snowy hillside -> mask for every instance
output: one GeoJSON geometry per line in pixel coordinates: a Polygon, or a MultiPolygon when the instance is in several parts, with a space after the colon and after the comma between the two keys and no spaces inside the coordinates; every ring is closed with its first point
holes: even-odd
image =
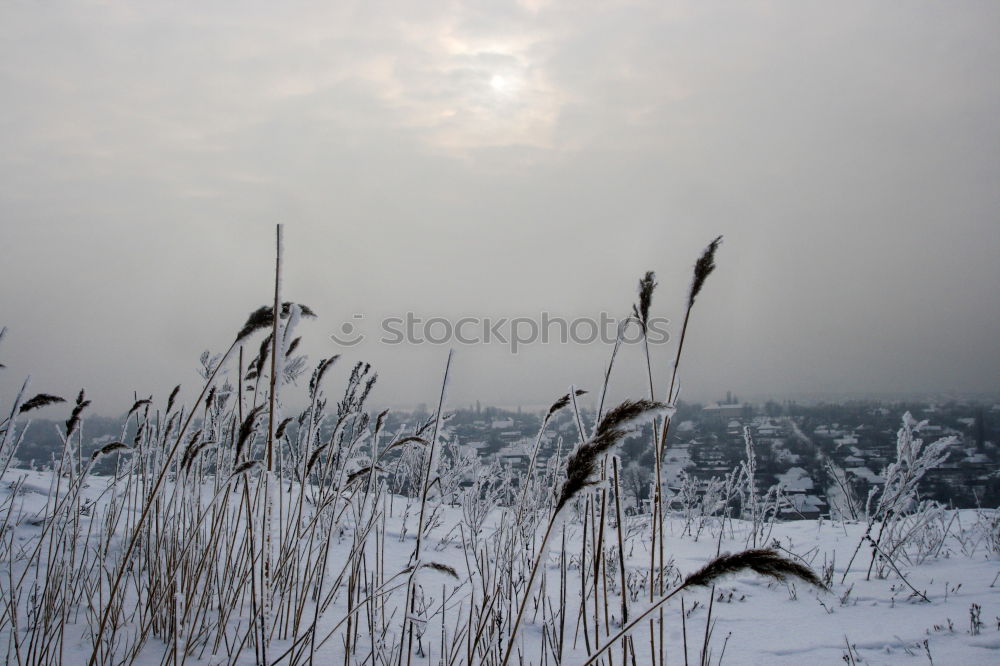
{"type": "MultiPolygon", "coordinates": [[[[669,602],[664,615],[667,663],[682,664],[685,629],[690,663],[697,663],[707,639],[712,664],[831,664],[847,658],[871,664],[993,664],[1000,654],[1000,588],[996,512],[965,511],[942,515],[938,527],[949,530],[947,539],[922,543],[906,556],[905,578],[929,600],[918,597],[895,573],[865,579],[871,552],[866,546],[840,582],[866,527],[863,523],[800,521],[773,524],[762,538],[832,579],[831,591],[823,592],[796,581],[781,583],[744,572],[718,580],[713,590],[695,587],[669,602]],[[980,629],[970,625],[970,610],[979,605],[980,629]],[[710,611],[711,634],[704,637],[710,611]]],[[[91,476],[77,497],[68,489],[72,479],[56,479],[51,473],[10,469],[3,478],[0,500],[4,519],[2,635],[10,664],[41,658],[39,641],[50,641],[47,650],[58,650],[64,664],[87,663],[100,594],[84,584],[71,603],[62,608],[64,625],[58,636],[37,637],[31,631],[47,604],[37,597],[49,583],[72,588],[77,581],[65,579],[73,545],[65,540],[66,552],[47,553],[26,569],[41,538],[48,549],[53,529],[79,533],[77,560],[89,576],[116,554],[89,559],[85,550],[102,547],[102,533],[118,495],[128,496],[127,481],[91,476]],[[52,527],[48,519],[64,498],[78,506],[69,522],[52,527]],[[18,624],[11,623],[11,603],[17,603],[18,624]]],[[[402,496],[382,496],[373,508],[380,515],[367,539],[356,534],[359,516],[351,511],[330,536],[325,594],[332,595],[318,622],[315,663],[344,663],[345,644],[350,646],[350,663],[371,663],[374,635],[375,663],[393,663],[392,652],[401,635],[408,566],[414,549],[419,503],[402,496]],[[367,606],[375,583],[388,595],[367,606]],[[351,557],[359,542],[365,542],[365,558],[351,557]],[[348,610],[362,608],[347,623],[348,610]]],[[[447,663],[466,663],[471,640],[482,627],[469,631],[470,607],[483,606],[493,584],[512,564],[506,542],[515,508],[493,510],[473,537],[467,508],[436,505],[422,561],[443,566],[420,573],[413,663],[447,663]]],[[[610,520],[603,534],[604,554],[595,620],[592,548],[585,554],[587,581],[581,588],[580,547],[590,539],[576,511],[565,520],[548,553],[538,588],[548,597],[544,609],[533,602],[516,644],[525,664],[559,663],[552,637],[564,631],[562,663],[582,663],[588,652],[622,624],[617,530],[610,520]],[[586,608],[581,614],[581,594],[586,594],[586,608]]],[[[252,625],[251,580],[231,580],[242,570],[234,562],[206,561],[218,588],[237,594],[232,600],[213,598],[203,610],[212,616],[218,603],[232,603],[221,639],[197,625],[216,622],[204,617],[174,618],[190,651],[187,663],[254,663],[259,658],[245,635],[252,625]]],[[[722,551],[742,550],[751,538],[752,524],[738,520],[671,518],[666,533],[670,587],[722,551]]],[[[151,632],[136,654],[139,663],[173,662],[170,626],[157,626],[158,609],[143,608],[147,597],[128,590],[120,649],[131,644],[140,632],[151,632]]],[[[648,516],[629,517],[620,537],[624,547],[629,612],[634,616],[649,604],[641,578],[649,568],[648,516]]],[[[637,663],[650,663],[647,623],[642,623],[632,634],[637,663]]],[[[294,644],[291,636],[282,636],[282,618],[275,618],[278,628],[269,647],[272,664],[294,644]]],[[[495,660],[501,628],[491,641],[474,649],[473,664],[495,660]]],[[[184,538],[207,539],[204,523],[182,529],[175,547],[184,548],[184,538]]],[[[178,578],[177,613],[182,613],[182,597],[199,595],[178,578]]],[[[281,487],[283,512],[295,506],[296,491],[281,487]]],[[[195,495],[206,506],[215,492],[209,480],[195,495]]],[[[299,612],[311,622],[316,605],[307,598],[299,612]]],[[[238,506],[242,489],[235,485],[223,491],[238,506]]],[[[235,541],[236,519],[217,536],[235,541]]],[[[512,598],[503,596],[496,604],[508,606],[497,618],[511,613],[512,598]]],[[[605,663],[621,663],[621,647],[614,648],[605,663]]],[[[123,529],[104,546],[119,550],[123,529]]],[[[156,567],[140,552],[136,566],[156,567]]],[[[171,479],[169,492],[185,490],[171,479]]],[[[120,527],[135,517],[118,516],[120,527]]]]}

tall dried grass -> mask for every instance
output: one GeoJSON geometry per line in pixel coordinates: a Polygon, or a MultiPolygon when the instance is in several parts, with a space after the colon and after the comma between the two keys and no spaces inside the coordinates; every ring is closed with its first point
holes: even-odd
{"type": "MultiPolygon", "coordinates": [[[[14,543],[14,530],[0,531],[0,635],[7,637],[6,660],[20,664],[61,664],[83,639],[90,664],[133,663],[159,654],[161,663],[314,663],[333,641],[349,663],[408,664],[434,650],[444,663],[501,665],[527,658],[563,663],[581,632],[590,663],[620,644],[622,664],[643,662],[628,635],[680,591],[737,571],[752,570],[775,579],[791,575],[813,583],[812,572],[769,551],[755,550],[719,558],[669,591],[660,468],[673,409],[678,368],[691,310],[714,267],[719,238],[709,245],[696,264],[669,383],[658,401],[653,359],[645,345],[650,395],[603,410],[620,344],[615,344],[588,436],[578,399],[587,392],[572,388],[543,414],[525,475],[495,465],[466,490],[461,502],[463,521],[448,535],[435,533],[444,503],[457,493],[463,468],[447,445],[447,385],[453,359],[449,353],[434,413],[427,421],[389,431],[387,412],[369,413],[369,399],[378,378],[368,364],[357,363],[346,378],[339,398],[329,398],[325,387],[339,356],[318,361],[305,388],[306,407],[288,413],[300,339],[293,332],[300,319],[316,316],[309,307],[282,299],[282,234],[278,229],[273,302],[252,312],[222,355],[203,355],[204,380],[193,403],[183,404],[179,386],[164,401],[135,398],[119,437],[85,458],[83,424],[90,401],[79,392],[61,429],[63,449],[53,462],[52,484],[35,533],[26,545],[14,543]],[[622,512],[617,445],[652,422],[656,475],[654,513],[646,526],[653,547],[649,570],[626,566],[625,542],[639,530],[622,512]],[[543,434],[567,410],[580,440],[572,447],[558,438],[554,455],[540,465],[543,434]],[[111,457],[116,464],[99,503],[87,499],[94,463],[111,457]],[[542,628],[541,655],[524,656],[520,633],[529,621],[542,628]],[[410,537],[414,542],[407,563],[394,570],[385,553],[410,537]],[[439,561],[434,553],[449,547],[460,548],[466,570],[439,561]],[[552,542],[558,543],[556,574],[545,568],[552,542]],[[642,592],[649,593],[650,607],[634,612],[642,592]],[[432,593],[435,576],[453,587],[432,593]],[[439,637],[427,632],[435,618],[442,630],[439,637]],[[583,533],[578,557],[569,543],[583,533]],[[400,535],[389,530],[390,519],[404,528],[400,535]],[[569,585],[578,571],[579,593],[569,585]]],[[[26,382],[0,429],[0,459],[9,462],[25,428],[19,418],[65,401],[44,392],[28,399],[26,382]]],[[[646,331],[657,281],[651,271],[642,277],[631,317],[646,331]]],[[[650,659],[662,663],[665,647],[661,614],[659,631],[650,631],[650,659]]],[[[13,517],[13,499],[2,510],[13,517]]]]}

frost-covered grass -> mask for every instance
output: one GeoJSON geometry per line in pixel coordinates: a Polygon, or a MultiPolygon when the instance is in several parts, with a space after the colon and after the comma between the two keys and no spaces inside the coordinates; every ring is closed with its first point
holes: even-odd
{"type": "MultiPolygon", "coordinates": [[[[79,392],[61,431],[64,448],[44,471],[18,469],[13,463],[33,411],[65,401],[42,393],[28,399],[27,382],[0,424],[0,639],[6,662],[21,664],[436,664],[611,664],[892,662],[995,663],[1000,646],[997,565],[1000,548],[1000,519],[995,511],[954,512],[915,501],[917,483],[940,447],[921,447],[918,424],[904,422],[899,455],[884,496],[869,496],[862,521],[774,523],[780,498],[755,487],[753,442],[747,436],[747,462],[700,495],[693,486],[676,498],[663,497],[662,465],[685,336],[695,300],[714,266],[717,238],[698,259],[666,390],[658,392],[654,360],[647,354],[649,395],[605,406],[617,345],[588,421],[575,388],[556,400],[542,422],[527,471],[480,465],[451,434],[447,422],[449,356],[430,420],[389,430],[385,412],[371,413],[367,402],[377,380],[370,366],[358,362],[340,388],[327,393],[337,356],[320,360],[307,381],[294,330],[311,309],[281,300],[280,233],[274,303],[252,313],[224,354],[202,356],[204,382],[193,405],[178,404],[176,389],[165,401],[137,400],[128,412],[119,439],[84,457],[87,394],[79,392]],[[616,444],[627,434],[651,422],[655,468],[651,514],[624,515],[616,444]],[[536,455],[551,417],[564,410],[572,415],[578,433],[544,461],[536,455]],[[91,468],[100,457],[114,457],[116,474],[96,477],[91,468]],[[682,509],[668,513],[672,498],[682,509]]],[[[642,280],[633,320],[645,328],[656,282],[650,272],[642,280]]]]}
{"type": "MultiPolygon", "coordinates": [[[[1000,656],[998,556],[989,529],[996,530],[997,512],[966,511],[947,514],[951,532],[936,557],[905,570],[910,583],[927,595],[929,602],[918,598],[894,575],[866,580],[867,562],[855,564],[842,585],[843,568],[867,526],[864,522],[798,521],[774,524],[771,537],[782,549],[832,577],[832,591],[822,592],[796,582],[780,583],[745,572],[717,581],[715,589],[693,589],[682,596],[687,617],[681,622],[681,597],[668,603],[664,614],[667,663],[681,663],[686,628],[690,664],[700,662],[710,603],[712,628],[709,645],[713,663],[744,664],[839,663],[850,648],[858,663],[928,663],[927,649],[936,663],[989,664],[1000,656]],[[981,606],[978,636],[969,622],[973,603],[981,606]]],[[[419,511],[413,497],[382,495],[377,503],[378,518],[360,559],[355,551],[360,521],[348,518],[329,539],[328,575],[340,584],[320,618],[315,663],[344,663],[346,645],[352,654],[345,663],[371,662],[375,634],[375,663],[395,663],[394,647],[402,637],[402,609],[419,511]],[[387,595],[368,602],[375,586],[387,595]],[[358,609],[350,627],[344,620],[352,609],[358,609]]],[[[413,662],[438,664],[446,651],[445,663],[468,663],[470,609],[490,606],[491,623],[510,618],[518,585],[504,571],[524,564],[522,557],[504,550],[515,507],[493,509],[478,534],[471,537],[461,506],[436,506],[435,526],[428,532],[426,561],[452,568],[456,573],[428,568],[420,578],[413,662]],[[493,585],[514,586],[513,599],[493,585]]],[[[580,565],[585,528],[580,516],[572,511],[548,552],[534,598],[545,597],[544,605],[529,603],[530,615],[517,640],[525,663],[556,663],[552,637],[563,631],[563,663],[580,663],[598,637],[604,639],[621,625],[621,580],[618,570],[618,530],[612,519],[605,529],[605,548],[595,615],[592,549],[585,556],[586,585],[582,584],[580,565]]],[[[122,651],[157,613],[163,626],[151,630],[135,656],[139,663],[172,662],[176,626],[193,635],[181,638],[191,652],[189,663],[255,663],[258,655],[244,634],[253,627],[250,583],[239,599],[212,601],[233,604],[218,648],[210,630],[200,639],[196,621],[167,623],[179,609],[172,592],[161,596],[168,609],[144,609],[154,591],[130,589],[126,595],[127,618],[120,630],[122,651]]],[[[12,469],[3,477],[0,496],[8,527],[4,538],[4,577],[24,575],[25,554],[38,544],[55,501],[53,473],[12,469]]],[[[753,528],[748,521],[715,519],[695,541],[681,517],[666,520],[671,580],[693,571],[722,551],[741,550],[753,528]]],[[[644,576],[649,555],[648,516],[632,516],[622,531],[627,581],[625,589],[633,614],[644,606],[644,576]]],[[[86,584],[78,606],[67,615],[60,639],[61,663],[84,663],[90,650],[93,619],[86,584]]],[[[82,534],[100,532],[122,482],[106,477],[89,477],[80,495],[82,534]]],[[[65,564],[28,571],[19,588],[21,657],[29,662],[29,611],[35,591],[65,564]]],[[[210,562],[212,573],[199,579],[211,595],[238,587],[239,563],[210,562]]],[[[633,635],[638,663],[650,663],[648,627],[642,623],[633,635]]],[[[498,659],[497,633],[489,626],[490,642],[474,654],[472,664],[498,659]]],[[[279,626],[269,647],[275,661],[294,644],[294,632],[282,637],[279,626]]],[[[12,628],[6,616],[4,631],[10,663],[17,663],[12,628]]],[[[216,491],[211,479],[196,494],[206,503],[216,491]]],[[[239,513],[241,487],[228,491],[233,511],[239,513]]],[[[303,615],[311,622],[316,605],[308,598],[303,615]]],[[[221,534],[222,540],[242,541],[245,535],[221,534]]],[[[621,664],[621,650],[612,650],[609,657],[621,664]]],[[[471,610],[476,633],[481,619],[471,610]]]]}

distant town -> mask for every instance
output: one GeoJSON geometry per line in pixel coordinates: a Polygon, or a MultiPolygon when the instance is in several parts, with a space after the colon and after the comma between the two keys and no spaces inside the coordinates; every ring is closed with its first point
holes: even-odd
{"type": "MultiPolygon", "coordinates": [[[[861,402],[801,405],[794,402],[749,404],[730,394],[713,404],[680,404],[671,424],[664,462],[664,497],[676,497],[683,492],[704,495],[746,461],[748,433],[756,459],[754,481],[761,494],[780,491],[779,518],[804,519],[860,515],[871,489],[884,483],[881,473],[896,457],[896,434],[906,411],[923,424],[918,433],[925,443],[949,438],[947,461],[927,473],[921,485],[922,499],[935,500],[956,508],[997,507],[1000,501],[1000,404],[947,403],[941,404],[861,402]]],[[[474,453],[482,464],[496,463],[522,474],[528,469],[543,414],[477,405],[451,412],[445,433],[462,450],[474,453]]],[[[627,439],[621,450],[623,494],[634,511],[647,511],[654,478],[650,429],[627,439]]],[[[558,449],[564,456],[579,440],[580,427],[571,409],[560,411],[542,433],[535,471],[542,472],[558,449]]],[[[429,417],[426,407],[407,414],[396,413],[391,419],[395,425],[418,422],[429,417]]],[[[580,409],[585,433],[592,426],[593,412],[580,409]]]]}
{"type": "MultiPolygon", "coordinates": [[[[928,471],[921,483],[921,499],[934,500],[955,508],[1000,507],[1000,404],[964,403],[886,403],[871,401],[805,405],[789,402],[746,403],[729,394],[712,404],[681,403],[671,422],[663,464],[663,495],[674,507],[691,497],[719,491],[738,470],[745,469],[749,451],[753,450],[753,484],[762,497],[770,493],[780,520],[862,516],[870,491],[884,483],[883,470],[896,459],[896,436],[903,414],[909,411],[920,424],[918,435],[926,443],[948,439],[947,458],[941,466],[928,471]]],[[[447,411],[441,436],[445,456],[461,457],[469,463],[459,485],[468,486],[475,482],[475,475],[491,468],[508,471],[512,487],[527,472],[533,456],[536,474],[545,472],[557,452],[562,459],[578,444],[581,430],[589,433],[595,415],[591,409],[563,409],[552,418],[538,437],[544,412],[476,405],[447,411]]],[[[652,429],[629,436],[620,449],[622,495],[629,512],[648,512],[653,488],[652,429]]],[[[45,468],[62,448],[55,423],[34,422],[18,450],[18,463],[24,467],[45,468]]],[[[83,456],[122,435],[122,420],[95,416],[87,422],[83,456]]],[[[412,411],[390,411],[384,425],[383,438],[417,429],[432,416],[424,405],[412,411]]],[[[116,463],[105,459],[97,472],[112,473],[116,463]]]]}

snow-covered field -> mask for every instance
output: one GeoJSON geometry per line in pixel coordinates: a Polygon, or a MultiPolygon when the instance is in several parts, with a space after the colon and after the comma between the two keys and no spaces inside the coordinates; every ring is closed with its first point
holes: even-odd
{"type": "MultiPolygon", "coordinates": [[[[898,663],[989,664],[1000,662],[1000,516],[995,509],[956,512],[920,499],[919,479],[944,459],[947,440],[925,443],[918,436],[925,425],[904,414],[895,459],[881,472],[885,482],[862,502],[846,491],[843,500],[863,522],[809,521],[779,523],[781,491],[758,488],[755,444],[745,428],[745,461],[722,478],[682,485],[672,498],[662,470],[676,397],[604,403],[613,354],[597,402],[580,409],[574,388],[543,414],[527,464],[483,463],[447,426],[448,360],[434,412],[420,424],[397,423],[365,404],[377,378],[369,364],[356,363],[337,399],[329,399],[322,384],[339,356],[321,359],[308,380],[293,329],[309,308],[288,303],[253,311],[225,354],[202,356],[205,384],[192,405],[181,404],[177,387],[164,402],[136,399],[121,425],[120,440],[94,443],[82,431],[89,400],[81,390],[58,431],[63,444],[47,471],[25,470],[12,463],[31,426],[29,412],[66,401],[56,395],[19,393],[0,427],[0,647],[6,662],[20,664],[349,664],[394,665],[719,664],[898,663]],[[649,455],[655,469],[650,513],[629,514],[620,483],[622,439],[651,424],[649,455]],[[562,413],[575,425],[543,452],[546,430],[562,413]],[[249,364],[236,349],[263,330],[269,330],[249,364]],[[301,376],[307,388],[300,412],[286,394],[301,376]],[[97,460],[116,470],[110,477],[93,474],[97,460]]],[[[712,269],[716,238],[696,264],[689,305],[712,269]]],[[[637,314],[644,319],[655,282],[651,272],[642,280],[637,314]]]]}
{"type": "MultiPolygon", "coordinates": [[[[832,589],[826,593],[799,582],[780,583],[744,572],[716,581],[711,612],[712,629],[708,645],[712,664],[828,664],[841,663],[900,664],[992,664],[1000,663],[1000,560],[996,549],[996,513],[966,511],[946,514],[949,536],[919,564],[901,565],[901,574],[929,600],[918,598],[896,573],[866,577],[872,551],[864,545],[845,578],[845,569],[867,525],[826,521],[797,521],[773,524],[765,539],[793,559],[802,560],[822,575],[832,563],[832,589]],[[973,627],[969,613],[978,604],[981,627],[973,627]]],[[[419,636],[404,663],[467,663],[470,607],[482,606],[494,580],[521,558],[504,551],[515,508],[494,508],[473,540],[463,508],[434,502],[433,528],[425,533],[423,561],[448,566],[458,575],[426,567],[419,574],[420,599],[414,623],[419,636]]],[[[550,543],[541,578],[532,592],[544,591],[552,605],[543,610],[532,601],[516,642],[525,664],[559,664],[549,631],[565,620],[562,664],[582,663],[594,642],[602,642],[622,624],[617,530],[609,519],[602,537],[607,565],[601,573],[596,622],[591,547],[586,556],[587,586],[581,587],[580,552],[585,530],[578,511],[570,510],[550,543]],[[560,600],[561,562],[566,567],[564,601],[560,600]],[[587,596],[586,611],[580,613],[581,589],[587,596]]],[[[374,508],[380,517],[365,543],[369,581],[403,581],[389,596],[355,614],[353,623],[337,625],[353,607],[365,606],[365,585],[356,586],[350,603],[347,576],[320,617],[318,638],[334,633],[314,651],[315,663],[343,663],[347,631],[354,631],[348,663],[396,663],[407,589],[405,572],[413,554],[420,502],[402,496],[382,495],[374,508]]],[[[43,607],[32,599],[60,558],[42,558],[43,566],[26,570],[22,565],[42,534],[57,497],[52,473],[10,468],[0,484],[0,513],[6,545],[1,569],[5,597],[1,636],[9,663],[31,662],[29,607],[43,607]],[[10,623],[11,585],[19,591],[17,630],[10,623]]],[[[677,517],[668,519],[666,547],[671,579],[693,572],[721,551],[738,551],[747,547],[752,525],[744,521],[713,518],[689,524],[677,517]]],[[[686,627],[689,663],[700,663],[712,590],[693,587],[667,604],[664,616],[666,663],[686,663],[682,652],[686,627]]],[[[253,663],[259,659],[253,647],[231,648],[246,632],[253,614],[247,602],[253,580],[226,584],[246,588],[218,646],[200,644],[197,634],[187,639],[194,649],[187,663],[253,663]]],[[[65,633],[57,640],[62,663],[86,663],[94,645],[90,636],[98,616],[86,609],[99,601],[95,589],[83,588],[65,611],[65,633]]],[[[79,545],[94,545],[121,479],[114,488],[107,477],[88,477],[79,497],[79,545]]],[[[627,576],[643,577],[650,567],[648,516],[632,516],[622,532],[627,576]]],[[[356,545],[357,516],[343,521],[330,538],[328,576],[336,576],[356,545]]],[[[163,628],[143,642],[134,658],[140,664],[174,660],[163,628]]],[[[496,644],[473,650],[473,663],[496,662],[506,627],[487,631],[496,644]]],[[[651,664],[647,622],[632,633],[636,664],[651,664]]],[[[650,603],[645,586],[636,580],[627,604],[633,617],[650,603]]],[[[294,641],[274,635],[268,659],[274,662],[294,641]]],[[[499,599],[508,609],[494,618],[501,623],[513,611],[511,598],[499,599]]],[[[621,663],[621,647],[615,646],[604,663],[621,663]]],[[[199,496],[206,505],[215,491],[206,484],[199,496]]],[[[213,562],[221,577],[227,575],[227,562],[213,562]]],[[[141,607],[140,594],[133,589],[126,596],[141,607]]],[[[242,490],[235,485],[223,492],[237,498],[242,490]]],[[[114,658],[125,660],[125,640],[114,658]]],[[[62,497],[70,480],[62,479],[62,497]]],[[[512,585],[524,585],[516,575],[512,585]]]]}

